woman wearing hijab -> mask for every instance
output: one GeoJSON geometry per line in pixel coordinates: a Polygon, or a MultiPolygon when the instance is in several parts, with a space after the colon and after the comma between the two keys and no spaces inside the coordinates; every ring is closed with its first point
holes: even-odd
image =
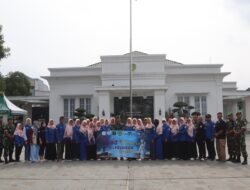
{"type": "Polygon", "coordinates": [[[65,149],[65,159],[68,160],[72,160],[73,158],[73,153],[72,155],[73,148],[72,143],[73,145],[72,141],[73,135],[73,129],[74,121],[71,119],[70,118],[66,126],[64,135],[65,149]]]}
{"type": "Polygon", "coordinates": [[[89,160],[94,159],[92,160],[96,160],[96,145],[95,141],[94,130],[93,124],[91,121],[87,127],[88,144],[87,147],[87,159],[89,160]]]}
{"type": "Polygon", "coordinates": [[[45,122],[42,122],[40,128],[39,127],[38,132],[39,146],[40,146],[39,151],[40,160],[44,160],[44,156],[46,144],[46,140],[45,135],[46,126],[45,122]]]}
{"type": "Polygon", "coordinates": [[[87,127],[87,123],[84,119],[84,121],[82,121],[79,131],[79,135],[80,149],[80,159],[81,161],[86,160],[87,160],[87,150],[88,138],[87,129],[86,125],[87,127]]]}
{"type": "Polygon", "coordinates": [[[172,158],[178,159],[179,157],[179,126],[176,118],[173,118],[172,122],[170,126],[171,130],[171,134],[172,150],[172,158]]]}
{"type": "Polygon", "coordinates": [[[187,132],[188,136],[187,134],[188,151],[188,159],[197,159],[197,151],[195,139],[195,129],[191,118],[188,118],[187,121],[187,132]]]}
{"type": "Polygon", "coordinates": [[[137,124],[137,121],[134,117],[133,121],[132,118],[128,118],[127,121],[126,125],[125,126],[125,131],[133,131],[136,129],[134,128],[137,124]]]}
{"type": "Polygon", "coordinates": [[[164,140],[163,144],[164,156],[165,159],[171,159],[171,141],[170,136],[171,130],[170,132],[170,127],[166,121],[165,119],[166,118],[162,119],[163,135],[164,140]]]}
{"type": "Polygon", "coordinates": [[[147,118],[147,122],[144,132],[145,130],[146,146],[146,150],[149,150],[149,159],[155,159],[155,140],[154,142],[155,134],[156,134],[155,131],[155,127],[153,123],[152,122],[151,118],[147,118]]]}
{"type": "Polygon", "coordinates": [[[38,130],[37,124],[34,123],[29,132],[30,140],[31,138],[30,148],[31,152],[30,153],[30,159],[32,162],[33,163],[38,161],[39,159],[39,145],[38,130]]]}
{"type": "Polygon", "coordinates": [[[80,119],[77,119],[75,122],[75,124],[73,128],[73,134],[72,143],[73,149],[72,153],[73,159],[79,159],[80,155],[80,145],[79,134],[80,136],[79,132],[80,126],[81,124],[80,119]]]}
{"type": "Polygon", "coordinates": [[[24,133],[25,147],[25,161],[30,161],[30,143],[31,139],[29,137],[29,133],[31,129],[32,125],[32,121],[29,117],[28,119],[27,117],[25,125],[23,129],[24,133]]]}
{"type": "Polygon", "coordinates": [[[158,122],[158,126],[156,126],[156,130],[155,145],[156,159],[160,159],[160,160],[164,159],[163,143],[164,142],[163,127],[162,123],[160,124],[159,125],[159,121],[154,123],[156,123],[157,124],[158,122]]]}
{"type": "Polygon", "coordinates": [[[187,160],[188,158],[188,154],[187,149],[188,151],[187,135],[187,128],[185,120],[182,116],[179,120],[179,126],[180,124],[179,131],[179,140],[180,154],[179,158],[183,160],[187,160]]]}
{"type": "Polygon", "coordinates": [[[24,141],[24,136],[23,127],[21,123],[18,123],[14,133],[14,137],[15,149],[15,158],[16,162],[19,162],[20,160],[20,156],[25,140],[24,141]]]}
{"type": "Polygon", "coordinates": [[[46,145],[45,158],[46,160],[50,160],[54,161],[56,158],[56,127],[54,123],[54,120],[51,119],[48,124],[48,125],[45,130],[46,145]]]}

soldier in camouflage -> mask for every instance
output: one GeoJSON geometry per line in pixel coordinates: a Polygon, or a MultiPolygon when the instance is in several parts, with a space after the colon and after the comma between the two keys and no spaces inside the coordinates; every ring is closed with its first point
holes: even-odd
{"type": "Polygon", "coordinates": [[[247,159],[248,155],[246,150],[245,135],[247,123],[246,119],[242,119],[242,114],[242,113],[240,112],[236,113],[237,120],[236,118],[235,138],[235,149],[237,157],[237,160],[234,162],[240,163],[241,161],[240,156],[241,158],[241,154],[243,155],[244,161],[243,160],[242,165],[246,165],[247,163],[247,159]]]}
{"type": "Polygon", "coordinates": [[[227,139],[227,143],[229,158],[228,157],[227,161],[234,161],[236,159],[235,144],[235,130],[236,124],[232,113],[228,114],[228,120],[226,124],[226,131],[227,139]]]}
{"type": "Polygon", "coordinates": [[[3,135],[4,133],[2,124],[2,120],[0,120],[0,163],[2,163],[3,162],[1,158],[2,158],[3,143],[3,135]]]}
{"type": "Polygon", "coordinates": [[[5,164],[9,164],[8,163],[10,160],[10,162],[14,160],[12,158],[13,150],[13,139],[14,135],[15,127],[13,124],[13,120],[12,118],[8,118],[8,124],[3,127],[4,134],[3,136],[3,140],[4,154],[5,164]],[[8,156],[9,157],[9,161],[8,158],[8,156]]]}

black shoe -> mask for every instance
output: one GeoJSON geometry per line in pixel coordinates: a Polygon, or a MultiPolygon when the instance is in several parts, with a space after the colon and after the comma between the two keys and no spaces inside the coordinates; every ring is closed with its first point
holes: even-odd
{"type": "Polygon", "coordinates": [[[244,162],[243,160],[242,165],[247,165],[248,164],[247,159],[247,157],[244,157],[244,162]]]}
{"type": "Polygon", "coordinates": [[[5,164],[8,164],[9,163],[6,157],[5,159],[5,164]]]}
{"type": "Polygon", "coordinates": [[[4,161],[0,159],[0,163],[3,163],[4,161]]]}
{"type": "Polygon", "coordinates": [[[227,161],[232,161],[232,157],[231,156],[227,159],[225,160],[227,161]]]}

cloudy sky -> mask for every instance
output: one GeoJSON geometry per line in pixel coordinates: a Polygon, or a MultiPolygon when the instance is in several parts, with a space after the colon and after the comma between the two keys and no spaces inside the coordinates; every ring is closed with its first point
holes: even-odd
{"type": "MultiPolygon", "coordinates": [[[[47,68],[56,67],[84,66],[98,62],[100,55],[110,55],[123,54],[129,52],[129,0],[0,0],[0,23],[3,27],[3,32],[7,46],[11,47],[11,56],[1,61],[0,71],[5,75],[10,71],[21,71],[32,77],[49,75],[47,68]]],[[[212,64],[220,63],[224,64],[223,71],[232,72],[230,76],[226,77],[225,81],[237,81],[239,89],[247,89],[250,85],[250,0],[138,0],[133,2],[134,12],[134,36],[133,49],[147,53],[160,54],[165,53],[168,59],[181,62],[185,64],[212,64]]]]}

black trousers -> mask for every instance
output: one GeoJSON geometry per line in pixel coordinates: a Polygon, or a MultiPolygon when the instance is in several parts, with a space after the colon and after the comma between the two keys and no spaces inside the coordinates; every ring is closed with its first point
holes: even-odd
{"type": "Polygon", "coordinates": [[[164,158],[167,159],[171,159],[172,158],[171,151],[171,142],[170,141],[164,142],[163,146],[164,144],[164,158]]]}
{"type": "Polygon", "coordinates": [[[214,143],[214,141],[208,140],[206,140],[206,145],[208,153],[208,159],[210,159],[214,160],[216,155],[214,143]]]}
{"type": "Polygon", "coordinates": [[[20,161],[20,157],[23,146],[24,145],[16,145],[15,148],[15,157],[16,161],[20,161]]]}
{"type": "Polygon", "coordinates": [[[73,143],[72,146],[73,150],[72,155],[73,153],[73,159],[80,159],[80,143],[73,143]]]}
{"type": "Polygon", "coordinates": [[[198,144],[199,154],[199,159],[204,158],[205,160],[206,156],[205,141],[206,140],[196,140],[197,146],[198,144]]]}
{"type": "Polygon", "coordinates": [[[0,143],[0,159],[1,161],[3,150],[3,145],[1,141],[0,143]]]}
{"type": "Polygon", "coordinates": [[[49,143],[46,145],[45,158],[45,159],[50,160],[55,160],[56,158],[56,147],[55,143],[49,143]]]}
{"type": "Polygon", "coordinates": [[[14,147],[15,147],[14,143],[11,143],[9,147],[9,158],[11,161],[13,157],[14,147]]]}
{"type": "Polygon", "coordinates": [[[96,145],[94,144],[91,144],[87,145],[87,160],[93,159],[96,160],[96,156],[97,158],[96,153],[96,145]]]}
{"type": "Polygon", "coordinates": [[[179,142],[179,146],[180,150],[179,157],[180,159],[187,160],[189,158],[188,151],[188,143],[184,141],[185,142],[179,142]]]}
{"type": "Polygon", "coordinates": [[[44,156],[45,152],[45,150],[46,144],[40,144],[39,147],[40,147],[39,150],[39,156],[44,156]]]}
{"type": "Polygon", "coordinates": [[[192,158],[196,159],[197,157],[197,151],[196,142],[195,141],[191,142],[193,141],[189,141],[188,144],[188,159],[192,158]]]}
{"type": "Polygon", "coordinates": [[[172,157],[175,158],[180,158],[180,142],[172,142],[172,157]]]}
{"type": "Polygon", "coordinates": [[[72,160],[73,158],[73,142],[72,144],[71,139],[65,139],[65,159],[68,160],[72,160]]]}

